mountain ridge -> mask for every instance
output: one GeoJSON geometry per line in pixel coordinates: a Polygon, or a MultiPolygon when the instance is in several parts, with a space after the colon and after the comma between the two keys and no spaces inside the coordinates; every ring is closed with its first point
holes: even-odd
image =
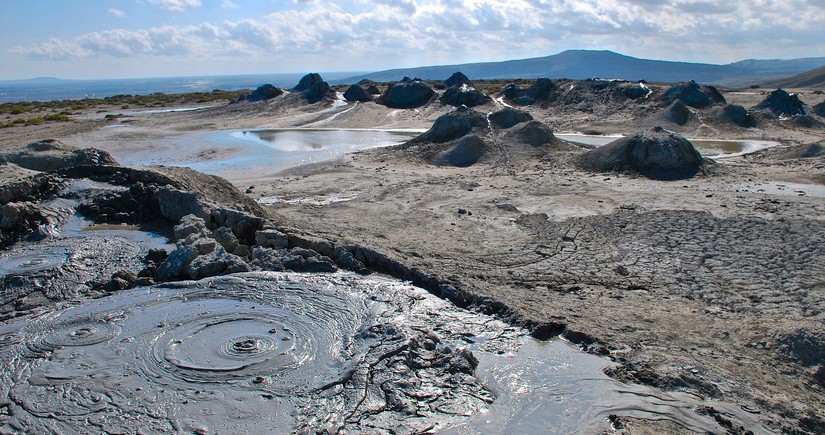
{"type": "Polygon", "coordinates": [[[679,82],[693,80],[704,83],[731,86],[744,86],[786,77],[804,72],[825,64],[825,57],[782,60],[768,60],[748,59],[726,65],[646,59],[637,58],[607,50],[569,50],[549,56],[494,62],[487,62],[391,69],[350,77],[339,82],[344,83],[355,83],[364,79],[380,82],[396,81],[405,76],[433,80],[442,80],[458,70],[472,79],[533,79],[542,77],[576,79],[599,78],[634,80],[644,80],[652,82],[679,82]]]}

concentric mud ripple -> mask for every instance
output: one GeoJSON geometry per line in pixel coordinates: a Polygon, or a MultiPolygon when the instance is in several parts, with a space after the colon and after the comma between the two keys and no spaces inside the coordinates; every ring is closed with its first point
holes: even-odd
{"type": "Polygon", "coordinates": [[[0,258],[0,276],[12,275],[23,275],[59,267],[65,263],[69,256],[69,252],[68,248],[60,246],[47,246],[37,252],[32,252],[20,255],[8,256],[0,258]]]}
{"type": "Polygon", "coordinates": [[[33,358],[40,357],[49,352],[65,347],[89,346],[109,341],[120,334],[121,328],[112,322],[101,319],[73,319],[67,322],[49,325],[49,329],[43,333],[33,333],[34,339],[26,342],[27,356],[33,358]]]}

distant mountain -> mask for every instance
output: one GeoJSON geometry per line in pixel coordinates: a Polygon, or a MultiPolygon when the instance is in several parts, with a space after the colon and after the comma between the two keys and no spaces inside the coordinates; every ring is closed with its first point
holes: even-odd
{"type": "Polygon", "coordinates": [[[644,80],[652,82],[677,82],[693,80],[704,83],[734,86],[743,86],[803,72],[825,63],[825,58],[782,60],[747,60],[727,65],[653,60],[636,58],[609,51],[569,50],[558,54],[545,57],[499,62],[476,63],[387,70],[358,76],[341,81],[343,83],[354,83],[364,79],[382,82],[399,80],[405,76],[422,78],[428,80],[444,80],[456,71],[462,72],[472,79],[532,79],[541,77],[578,79],[601,78],[636,80],[644,80]]]}
{"type": "Polygon", "coordinates": [[[778,80],[770,81],[762,84],[763,87],[778,88],[801,88],[805,87],[812,88],[825,88],[825,66],[821,66],[821,67],[790,77],[778,80]]]}

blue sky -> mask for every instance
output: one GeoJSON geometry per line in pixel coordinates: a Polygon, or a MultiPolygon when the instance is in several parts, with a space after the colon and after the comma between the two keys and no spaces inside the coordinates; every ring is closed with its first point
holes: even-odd
{"type": "Polygon", "coordinates": [[[567,49],[607,49],[637,57],[684,61],[726,63],[749,58],[825,57],[825,0],[748,1],[696,0],[655,1],[651,0],[302,0],[36,0],[4,2],[0,22],[0,80],[49,76],[65,78],[105,78],[327,71],[366,71],[415,66],[503,60],[551,55],[567,49]]]}

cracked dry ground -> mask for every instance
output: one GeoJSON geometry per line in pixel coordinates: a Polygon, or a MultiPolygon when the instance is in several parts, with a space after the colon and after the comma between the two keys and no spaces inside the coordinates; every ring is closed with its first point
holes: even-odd
{"type": "Polygon", "coordinates": [[[748,167],[684,182],[666,183],[624,177],[587,175],[545,162],[530,167],[451,170],[396,163],[389,167],[380,151],[331,164],[301,169],[256,187],[256,195],[274,194],[286,199],[342,194],[354,199],[324,206],[280,203],[270,209],[291,230],[368,246],[408,266],[456,286],[484,310],[497,311],[517,322],[568,327],[565,336],[595,353],[609,354],[623,365],[610,374],[622,380],[682,390],[739,404],[777,430],[817,432],[825,431],[825,312],[825,230],[822,222],[825,199],[809,196],[771,196],[738,192],[733,185],[756,175],[748,167]]]}

